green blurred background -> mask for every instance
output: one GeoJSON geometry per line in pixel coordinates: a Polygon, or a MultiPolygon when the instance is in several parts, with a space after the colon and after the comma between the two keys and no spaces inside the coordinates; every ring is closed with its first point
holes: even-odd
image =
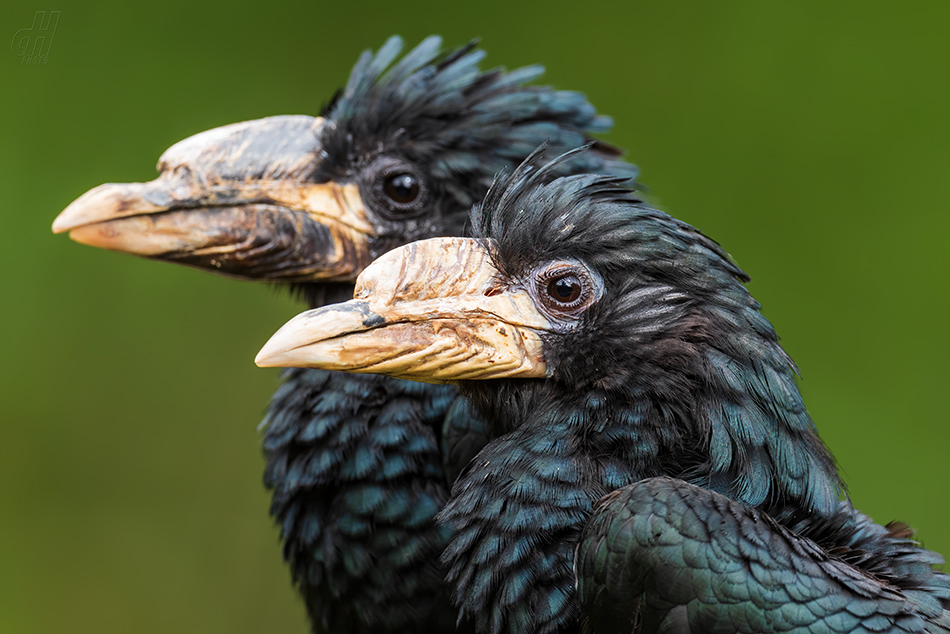
{"type": "Polygon", "coordinates": [[[4,46],[42,10],[62,11],[46,65],[22,65],[12,48],[0,48],[0,290],[0,633],[306,632],[304,610],[291,588],[267,511],[257,426],[278,374],[253,367],[253,355],[298,307],[275,290],[77,245],[48,231],[52,218],[79,194],[105,181],[151,180],[160,152],[190,134],[231,122],[284,113],[315,113],[347,76],[359,52],[398,32],[411,44],[437,32],[452,46],[481,36],[490,66],[544,63],[550,85],[584,91],[617,125],[609,138],[639,164],[656,203],[719,240],[754,278],[751,288],[802,370],[806,403],[838,459],[856,504],[880,521],[901,518],[916,527],[924,544],[950,555],[948,388],[950,256],[950,3],[762,2],[593,3],[315,2],[266,7],[265,3],[6,2],[0,8],[0,41],[4,46]]]}

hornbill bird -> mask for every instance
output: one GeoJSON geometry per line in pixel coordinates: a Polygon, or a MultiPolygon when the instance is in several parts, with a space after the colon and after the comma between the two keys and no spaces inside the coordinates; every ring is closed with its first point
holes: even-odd
{"type": "MultiPolygon", "coordinates": [[[[526,84],[543,74],[540,66],[480,71],[483,52],[470,44],[443,55],[439,37],[430,37],[399,60],[402,41],[394,36],[374,55],[367,51],[359,59],[347,83],[318,117],[280,116],[220,127],[188,138],[167,150],[159,161],[160,177],[147,183],[101,185],[74,201],[52,225],[81,243],[213,271],[243,279],[286,283],[314,306],[351,296],[356,275],[374,258],[396,246],[429,236],[461,235],[472,203],[484,196],[496,171],[516,166],[544,139],[562,150],[590,141],[589,134],[607,131],[611,124],[581,94],[526,84]]],[[[451,386],[421,384],[387,378],[298,369],[287,372],[271,403],[264,423],[265,483],[273,492],[271,511],[281,529],[284,556],[305,601],[313,628],[336,632],[455,630],[457,611],[446,596],[438,560],[450,533],[433,520],[447,499],[450,482],[485,442],[485,431],[451,386]]],[[[632,177],[636,172],[609,145],[594,142],[594,150],[555,170],[563,173],[595,170],[632,177]]]]}
{"type": "Polygon", "coordinates": [[[795,383],[796,368],[744,285],[749,280],[717,243],[690,226],[643,204],[616,176],[574,175],[549,181],[569,153],[543,166],[537,153],[510,176],[499,180],[472,213],[473,238],[433,238],[392,250],[362,272],[351,301],[302,313],[277,332],[257,356],[261,366],[307,366],[456,384],[491,426],[494,437],[460,475],[439,520],[454,531],[443,557],[458,605],[482,632],[703,632],[950,632],[950,577],[931,568],[943,559],[917,545],[904,525],[879,526],[839,498],[844,489],[832,458],[820,440],[795,383]]]}

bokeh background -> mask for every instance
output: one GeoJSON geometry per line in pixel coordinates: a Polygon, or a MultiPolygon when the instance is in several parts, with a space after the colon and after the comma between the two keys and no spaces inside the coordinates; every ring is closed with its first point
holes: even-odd
{"type": "Polygon", "coordinates": [[[948,388],[950,381],[950,183],[950,2],[696,2],[396,3],[312,2],[277,5],[258,3],[5,1],[0,7],[0,405],[0,633],[306,632],[305,615],[280,558],[277,533],[268,516],[257,428],[278,373],[255,368],[251,360],[261,345],[298,307],[275,290],[77,245],[49,231],[51,220],[73,199],[100,182],[150,180],[160,153],[176,141],[210,127],[274,114],[315,112],[345,80],[358,54],[398,32],[412,45],[437,32],[453,47],[479,36],[489,55],[485,66],[544,63],[550,85],[582,91],[616,123],[609,140],[627,149],[658,205],[718,239],[753,277],[751,288],[801,368],[806,403],[838,459],[856,504],[882,522],[899,517],[916,527],[925,545],[950,555],[948,388]],[[46,64],[25,65],[8,44],[41,10],[62,11],[46,64]]]}

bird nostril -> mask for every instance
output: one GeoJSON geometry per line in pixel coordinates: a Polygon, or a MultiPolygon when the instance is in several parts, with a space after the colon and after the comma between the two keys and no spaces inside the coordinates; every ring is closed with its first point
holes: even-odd
{"type": "Polygon", "coordinates": [[[499,286],[493,286],[485,290],[484,296],[488,297],[492,297],[500,294],[503,292],[503,288],[499,286]]]}

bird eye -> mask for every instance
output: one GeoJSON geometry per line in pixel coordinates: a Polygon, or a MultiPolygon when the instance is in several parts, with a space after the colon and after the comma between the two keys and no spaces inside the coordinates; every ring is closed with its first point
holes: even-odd
{"type": "Polygon", "coordinates": [[[433,193],[427,182],[425,169],[401,157],[381,155],[360,170],[359,176],[361,195],[371,211],[388,220],[395,221],[402,221],[416,217],[430,210],[428,205],[433,193]]]}
{"type": "Polygon", "coordinates": [[[561,304],[570,304],[577,300],[580,296],[582,291],[582,284],[576,275],[570,274],[552,279],[548,282],[546,290],[548,297],[561,304]]]}
{"type": "Polygon", "coordinates": [[[405,173],[399,173],[388,176],[384,181],[383,190],[386,195],[393,201],[400,204],[409,204],[413,202],[418,198],[420,191],[419,183],[417,178],[411,174],[405,173]]]}
{"type": "Polygon", "coordinates": [[[535,273],[534,294],[542,305],[553,315],[566,316],[575,316],[587,309],[600,295],[602,285],[599,281],[599,276],[590,273],[585,266],[578,262],[566,262],[562,261],[545,267],[535,273]]]}

